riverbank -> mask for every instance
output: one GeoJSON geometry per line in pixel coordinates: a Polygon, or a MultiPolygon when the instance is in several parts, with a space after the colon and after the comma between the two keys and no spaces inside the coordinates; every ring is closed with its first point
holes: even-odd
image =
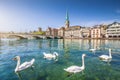
{"type": "Polygon", "coordinates": [[[120,40],[120,38],[62,38],[65,39],[89,39],[87,40],[95,39],[108,40],[120,40]]]}

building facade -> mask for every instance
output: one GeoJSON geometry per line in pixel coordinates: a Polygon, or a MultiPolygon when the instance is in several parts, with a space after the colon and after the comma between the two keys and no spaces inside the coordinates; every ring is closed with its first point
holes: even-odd
{"type": "Polygon", "coordinates": [[[105,38],[106,33],[107,25],[100,24],[102,25],[96,25],[92,28],[91,29],[91,38],[105,38]]]}
{"type": "Polygon", "coordinates": [[[69,17],[68,13],[67,11],[66,16],[65,26],[64,33],[64,38],[82,38],[81,31],[81,26],[70,26],[69,17]]]}
{"type": "Polygon", "coordinates": [[[101,37],[104,38],[106,37],[106,29],[109,27],[106,25],[101,24],[100,26],[101,32],[101,37]]]}
{"type": "Polygon", "coordinates": [[[91,35],[90,28],[88,27],[81,27],[81,37],[84,38],[90,38],[90,33],[91,35]]]}
{"type": "Polygon", "coordinates": [[[108,25],[108,28],[106,30],[106,38],[120,38],[120,23],[116,22],[111,23],[113,24],[108,25]]]}
{"type": "Polygon", "coordinates": [[[49,27],[48,28],[46,31],[46,36],[52,38],[58,37],[58,29],[49,27]]]}
{"type": "Polygon", "coordinates": [[[58,37],[64,37],[65,28],[64,27],[60,27],[62,28],[58,29],[58,37]]]}
{"type": "Polygon", "coordinates": [[[72,26],[66,29],[65,30],[65,36],[63,37],[68,38],[82,38],[81,31],[81,27],[79,26],[72,26]]]}
{"type": "Polygon", "coordinates": [[[52,28],[50,27],[48,27],[46,31],[46,36],[51,36],[52,34],[52,28]]]}
{"type": "Polygon", "coordinates": [[[101,30],[99,26],[98,26],[91,28],[91,38],[101,38],[101,30]]]}
{"type": "Polygon", "coordinates": [[[53,38],[57,37],[58,35],[58,29],[54,28],[52,28],[51,35],[53,38]]]}

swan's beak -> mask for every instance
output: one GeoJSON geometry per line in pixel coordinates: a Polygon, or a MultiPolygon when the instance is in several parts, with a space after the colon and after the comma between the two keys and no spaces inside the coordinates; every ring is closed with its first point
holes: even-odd
{"type": "Polygon", "coordinates": [[[15,58],[11,59],[14,60],[18,60],[15,58]]]}
{"type": "Polygon", "coordinates": [[[84,56],[86,57],[88,55],[85,54],[84,56]]]}

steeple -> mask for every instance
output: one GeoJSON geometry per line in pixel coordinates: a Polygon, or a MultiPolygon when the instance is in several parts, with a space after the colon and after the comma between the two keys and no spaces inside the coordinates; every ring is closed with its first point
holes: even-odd
{"type": "Polygon", "coordinates": [[[68,11],[66,11],[66,21],[69,21],[69,18],[68,11]]]}
{"type": "Polygon", "coordinates": [[[69,18],[68,11],[66,11],[66,19],[65,24],[65,28],[69,28],[69,18]]]}

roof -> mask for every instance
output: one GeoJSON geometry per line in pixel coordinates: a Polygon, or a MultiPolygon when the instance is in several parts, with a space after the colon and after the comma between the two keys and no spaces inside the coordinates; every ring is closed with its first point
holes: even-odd
{"type": "Polygon", "coordinates": [[[81,26],[71,26],[68,28],[65,29],[67,30],[77,30],[81,29],[81,26]]]}
{"type": "Polygon", "coordinates": [[[120,23],[118,22],[112,22],[114,23],[107,25],[110,26],[117,24],[120,25],[120,23]]]}

